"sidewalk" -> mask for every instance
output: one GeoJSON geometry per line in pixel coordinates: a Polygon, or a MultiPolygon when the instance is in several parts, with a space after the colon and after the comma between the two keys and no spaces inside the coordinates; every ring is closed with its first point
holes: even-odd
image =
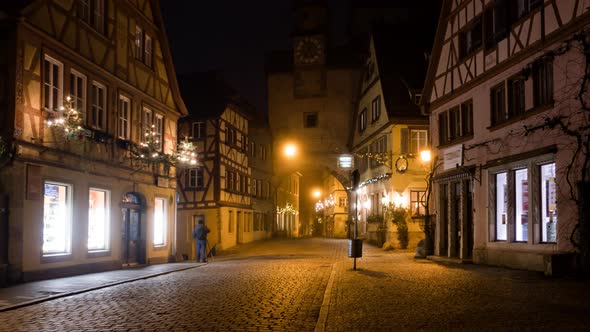
{"type": "Polygon", "coordinates": [[[0,312],[6,311],[56,298],[62,297],[120,284],[153,277],[173,272],[191,269],[205,264],[206,263],[184,262],[182,263],[174,263],[150,265],[96,273],[24,283],[5,288],[0,288],[0,312]]]}

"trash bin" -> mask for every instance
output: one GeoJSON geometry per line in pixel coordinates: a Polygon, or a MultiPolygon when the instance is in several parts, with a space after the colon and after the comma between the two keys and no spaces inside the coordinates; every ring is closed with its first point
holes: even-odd
{"type": "Polygon", "coordinates": [[[349,240],[349,244],[348,257],[351,258],[355,258],[362,257],[362,240],[360,239],[351,239],[349,240]]]}

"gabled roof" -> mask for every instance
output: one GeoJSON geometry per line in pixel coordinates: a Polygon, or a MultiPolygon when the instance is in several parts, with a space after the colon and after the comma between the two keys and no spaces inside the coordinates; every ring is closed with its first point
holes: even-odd
{"type": "Polygon", "coordinates": [[[452,2],[447,0],[444,0],[439,19],[434,41],[434,44],[424,86],[422,100],[420,105],[425,106],[429,104],[434,82],[434,78],[438,66],[441,53],[441,49],[444,43],[444,37],[447,21],[443,18],[447,18],[451,8],[452,2]]]}
{"type": "Polygon", "coordinates": [[[425,54],[427,50],[412,42],[411,38],[407,38],[407,32],[398,26],[376,25],[372,31],[372,35],[379,77],[381,84],[384,101],[390,121],[396,118],[420,118],[424,117],[412,98],[412,92],[422,90],[427,64],[425,54]]]}
{"type": "Polygon", "coordinates": [[[255,112],[254,107],[244,98],[239,95],[236,90],[227,83],[219,72],[213,71],[208,72],[192,73],[179,76],[180,89],[187,106],[189,116],[194,119],[211,119],[220,117],[221,115],[229,105],[234,105],[237,111],[250,120],[255,112]]]}

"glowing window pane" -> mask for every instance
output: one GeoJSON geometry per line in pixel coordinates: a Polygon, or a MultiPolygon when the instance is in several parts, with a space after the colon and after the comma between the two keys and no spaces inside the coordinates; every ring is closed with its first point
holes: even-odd
{"type": "Polygon", "coordinates": [[[496,240],[507,240],[507,224],[508,220],[507,209],[507,173],[500,173],[496,175],[496,240]]]}
{"type": "Polygon", "coordinates": [[[70,252],[71,246],[71,205],[70,194],[71,188],[69,185],[50,182],[45,182],[44,187],[43,233],[43,254],[65,254],[70,252]]]}
{"type": "Polygon", "coordinates": [[[166,220],[166,200],[163,198],[155,198],[154,217],[154,245],[165,245],[166,220]]]}
{"type": "Polygon", "coordinates": [[[90,189],[89,194],[89,205],[88,228],[88,251],[99,250],[107,250],[109,247],[109,210],[108,199],[109,195],[108,191],[97,189],[90,189]]]}

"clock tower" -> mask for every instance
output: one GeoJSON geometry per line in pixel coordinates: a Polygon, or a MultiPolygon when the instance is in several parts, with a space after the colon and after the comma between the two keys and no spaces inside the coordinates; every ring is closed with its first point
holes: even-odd
{"type": "Polygon", "coordinates": [[[325,0],[298,0],[294,2],[294,27],[293,40],[294,78],[294,95],[301,98],[322,96],[325,92],[326,86],[326,75],[325,71],[327,43],[328,19],[328,8],[325,0]]]}

